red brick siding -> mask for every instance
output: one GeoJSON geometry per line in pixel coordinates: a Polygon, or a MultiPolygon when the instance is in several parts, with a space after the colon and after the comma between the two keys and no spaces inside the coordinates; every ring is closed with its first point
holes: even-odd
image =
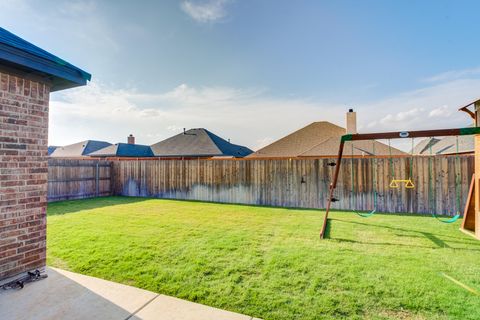
{"type": "Polygon", "coordinates": [[[0,72],[0,279],[15,275],[22,272],[45,266],[46,250],[46,204],[48,167],[47,158],[49,86],[9,74],[0,72]]]}

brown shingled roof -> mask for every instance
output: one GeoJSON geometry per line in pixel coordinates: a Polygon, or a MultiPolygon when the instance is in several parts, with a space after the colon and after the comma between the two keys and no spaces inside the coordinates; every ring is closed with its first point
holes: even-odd
{"type": "Polygon", "coordinates": [[[296,157],[320,143],[325,141],[332,137],[339,137],[345,133],[345,129],[329,122],[321,121],[323,122],[315,122],[284,137],[257,151],[248,157],[296,157]]]}
{"type": "MultiPolygon", "coordinates": [[[[400,150],[393,147],[392,146],[389,150],[389,146],[383,143],[373,140],[367,140],[363,141],[346,142],[344,148],[344,155],[348,156],[352,155],[352,144],[353,146],[353,156],[367,156],[380,155],[385,156],[390,154],[395,156],[402,155],[406,155],[406,153],[400,150]]],[[[315,156],[326,156],[337,155],[340,142],[340,137],[332,137],[326,141],[322,142],[311,149],[299,155],[300,156],[306,156],[310,157],[315,156]],[[335,153],[331,154],[333,150],[335,153]]]]}
{"type": "MultiPolygon", "coordinates": [[[[338,152],[341,136],[346,133],[346,129],[329,122],[324,121],[320,122],[315,122],[288,135],[259,150],[248,157],[250,158],[255,157],[259,158],[268,157],[295,157],[336,156],[338,152]]],[[[372,141],[354,141],[354,155],[373,155],[373,145],[372,141]]],[[[381,142],[375,141],[375,155],[390,155],[389,147],[381,142]]],[[[391,150],[392,155],[407,155],[402,151],[392,147],[391,150]]],[[[345,155],[351,155],[351,147],[347,144],[345,147],[345,155]]]]}

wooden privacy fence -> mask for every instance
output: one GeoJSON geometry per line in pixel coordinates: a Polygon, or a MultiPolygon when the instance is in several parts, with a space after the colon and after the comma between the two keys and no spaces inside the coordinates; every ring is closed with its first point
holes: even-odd
{"type": "MultiPolygon", "coordinates": [[[[112,171],[113,193],[118,195],[151,197],[262,205],[309,208],[325,208],[329,186],[333,178],[334,167],[328,165],[333,159],[295,159],[269,160],[155,160],[133,161],[114,161],[112,171]]],[[[474,166],[474,156],[462,155],[456,163],[456,156],[446,156],[403,158],[365,158],[343,159],[335,197],[340,200],[334,203],[333,209],[362,210],[372,210],[374,206],[374,193],[377,193],[377,211],[384,212],[436,213],[448,215],[454,215],[465,203],[474,166]],[[407,189],[402,185],[397,190],[389,187],[393,168],[395,179],[408,179],[412,163],[414,189],[407,189]],[[456,204],[455,180],[458,173],[461,182],[457,188],[461,198],[461,207],[456,204]]]]}
{"type": "Polygon", "coordinates": [[[71,199],[77,199],[111,195],[111,162],[100,160],[83,160],[61,159],[51,159],[48,160],[48,201],[55,201],[71,199]]]}

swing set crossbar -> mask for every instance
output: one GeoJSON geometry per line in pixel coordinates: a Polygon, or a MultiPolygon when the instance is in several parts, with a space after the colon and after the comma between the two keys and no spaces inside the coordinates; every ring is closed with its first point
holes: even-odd
{"type": "Polygon", "coordinates": [[[333,181],[330,185],[329,195],[327,203],[326,211],[321,231],[320,232],[320,238],[324,238],[328,220],[328,217],[334,193],[336,188],[342,160],[345,142],[350,141],[375,140],[380,139],[395,139],[418,138],[441,136],[459,136],[480,134],[480,127],[469,127],[465,128],[441,129],[432,130],[404,131],[359,134],[346,134],[341,137],[334,174],[333,181]]]}

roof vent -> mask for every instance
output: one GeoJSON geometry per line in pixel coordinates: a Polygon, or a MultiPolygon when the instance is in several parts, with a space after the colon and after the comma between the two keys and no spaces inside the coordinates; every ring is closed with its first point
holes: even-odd
{"type": "Polygon", "coordinates": [[[134,138],[133,134],[130,134],[127,138],[128,145],[129,144],[135,144],[135,136],[134,138]]]}

